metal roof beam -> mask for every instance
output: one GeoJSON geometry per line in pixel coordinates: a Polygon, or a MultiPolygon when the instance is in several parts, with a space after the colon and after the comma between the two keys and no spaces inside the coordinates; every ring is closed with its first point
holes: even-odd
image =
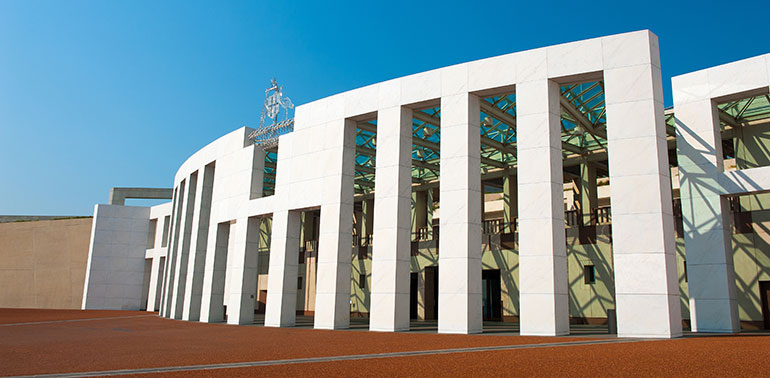
{"type": "Polygon", "coordinates": [[[577,109],[569,100],[564,97],[564,93],[560,97],[560,102],[562,109],[572,117],[584,128],[590,133],[598,137],[600,137],[606,140],[607,136],[605,131],[597,129],[593,125],[584,114],[577,109]]]}
{"type": "MultiPolygon", "coordinates": [[[[484,113],[488,114],[509,126],[511,128],[516,128],[516,119],[511,115],[490,104],[486,101],[481,101],[481,109],[484,113]]],[[[515,142],[508,145],[503,145],[498,142],[493,140],[494,142],[499,144],[504,147],[504,150],[493,145],[489,144],[492,147],[505,152],[515,155],[515,148],[516,144],[515,142]]],[[[583,150],[579,147],[562,141],[562,149],[575,153],[583,153],[583,150]]]]}

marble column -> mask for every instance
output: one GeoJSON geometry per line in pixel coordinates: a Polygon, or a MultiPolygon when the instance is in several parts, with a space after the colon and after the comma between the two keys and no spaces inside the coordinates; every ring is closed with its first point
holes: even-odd
{"type": "Polygon", "coordinates": [[[324,193],[319,226],[319,249],[318,253],[314,329],[342,329],[349,328],[352,260],[352,237],[354,198],[355,137],[356,122],[352,120],[340,120],[332,123],[327,128],[328,136],[334,139],[327,151],[331,165],[327,168],[329,173],[324,179],[324,193]]]}
{"type": "Polygon", "coordinates": [[[220,322],[224,320],[224,295],[226,275],[229,239],[231,225],[229,221],[217,224],[212,224],[209,228],[209,234],[213,237],[209,237],[207,241],[207,249],[201,299],[200,322],[220,322]]]}
{"type": "Polygon", "coordinates": [[[372,278],[370,324],[370,331],[403,331],[409,329],[410,271],[411,258],[410,253],[410,214],[415,213],[410,210],[412,200],[411,179],[412,129],[412,110],[404,107],[394,107],[378,111],[377,135],[378,153],[376,168],[374,214],[374,240],[372,262],[372,278]]]}
{"type": "Polygon", "coordinates": [[[720,126],[716,104],[709,99],[677,105],[676,120],[681,202],[684,219],[684,233],[689,293],[691,329],[696,332],[739,332],[740,328],[732,252],[732,234],[729,204],[727,198],[721,196],[721,187],[718,181],[719,174],[724,171],[720,126]]]}
{"type": "Polygon", "coordinates": [[[173,288],[173,299],[171,303],[170,316],[177,320],[182,318],[184,298],[186,293],[186,284],[193,225],[199,216],[199,202],[198,193],[200,193],[199,189],[198,171],[196,171],[189,176],[187,186],[188,190],[184,204],[184,211],[182,214],[180,226],[181,236],[175,258],[176,259],[175,278],[173,288]]]}
{"type": "Polygon", "coordinates": [[[272,234],[268,275],[268,289],[265,320],[265,327],[281,327],[294,326],[296,319],[296,306],[298,267],[298,258],[300,239],[300,223],[301,213],[297,211],[278,211],[273,214],[272,234]]]}
{"type": "Polygon", "coordinates": [[[162,277],[162,272],[163,268],[161,265],[160,261],[162,257],[158,256],[152,258],[150,277],[150,282],[148,294],[147,299],[147,306],[146,311],[151,312],[156,311],[159,299],[162,277]]]}
{"type": "Polygon", "coordinates": [[[256,217],[238,219],[235,224],[235,237],[230,258],[232,262],[228,274],[230,282],[230,292],[228,306],[228,324],[252,324],[254,320],[254,314],[257,289],[258,255],[258,240],[260,219],[256,217]]]}
{"type": "Polygon", "coordinates": [[[438,326],[439,333],[478,333],[482,331],[481,268],[481,219],[480,134],[480,98],[468,93],[441,96],[441,131],[440,188],[441,216],[440,220],[439,289],[438,326]]]}
{"type": "MultiPolygon", "coordinates": [[[[613,257],[618,337],[676,337],[682,334],[680,297],[676,264],[676,253],[671,185],[663,101],[663,92],[657,46],[657,37],[648,33],[634,38],[642,38],[639,58],[633,61],[611,49],[605,49],[603,58],[607,128],[607,137],[612,213],[613,257]]],[[[604,47],[619,43],[629,44],[624,35],[604,40],[604,47]]]]}
{"type": "Polygon", "coordinates": [[[520,250],[519,261],[520,283],[520,335],[564,336],[569,333],[569,320],[566,247],[564,221],[562,155],[560,118],[561,114],[559,85],[552,81],[544,79],[517,84],[517,133],[519,225],[520,250]]]}
{"type": "Polygon", "coordinates": [[[188,268],[188,277],[186,286],[182,319],[196,321],[200,319],[201,296],[205,271],[206,255],[207,250],[210,225],[210,217],[212,200],[214,176],[215,169],[213,164],[208,164],[203,171],[203,178],[199,180],[199,202],[196,206],[197,216],[194,217],[191,245],[188,268]]]}

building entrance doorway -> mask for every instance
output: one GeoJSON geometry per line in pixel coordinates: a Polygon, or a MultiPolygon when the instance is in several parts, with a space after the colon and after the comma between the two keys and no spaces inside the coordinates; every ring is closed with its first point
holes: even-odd
{"type": "Polygon", "coordinates": [[[413,271],[410,275],[410,319],[418,319],[418,273],[413,271]]]}
{"type": "Polygon", "coordinates": [[[258,299],[256,309],[256,313],[261,314],[265,314],[266,308],[267,294],[267,290],[260,290],[258,293],[258,299]]]}
{"type": "Polygon", "coordinates": [[[764,324],[764,329],[770,329],[770,281],[759,281],[760,289],[760,293],[762,308],[762,312],[764,324]]]}
{"type": "Polygon", "coordinates": [[[438,314],[439,298],[438,291],[439,286],[438,275],[438,266],[430,266],[425,268],[425,320],[438,320],[438,314]]]}
{"type": "Polygon", "coordinates": [[[482,307],[483,320],[502,320],[501,311],[501,278],[499,269],[492,270],[482,270],[482,307]]]}

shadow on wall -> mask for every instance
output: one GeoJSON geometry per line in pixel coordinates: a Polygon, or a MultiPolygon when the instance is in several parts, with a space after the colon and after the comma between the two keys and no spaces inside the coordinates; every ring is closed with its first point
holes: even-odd
{"type": "MultiPolygon", "coordinates": [[[[726,262],[732,265],[733,284],[739,308],[739,315],[742,320],[761,320],[762,316],[757,305],[760,301],[757,288],[760,275],[756,272],[747,277],[735,270],[735,260],[751,260],[757,268],[761,265],[756,256],[752,256],[751,249],[766,251],[770,246],[767,242],[754,234],[750,237],[733,234],[729,214],[722,213],[729,210],[722,194],[727,192],[717,175],[721,174],[712,163],[700,161],[701,156],[715,156],[719,159],[723,158],[717,150],[685,124],[677,118],[676,120],[677,138],[685,138],[695,144],[677,143],[680,166],[680,185],[682,189],[688,188],[691,192],[688,198],[682,198],[685,242],[709,238],[706,232],[715,232],[721,228],[726,229],[724,236],[730,240],[731,251],[725,251],[726,257],[733,259],[726,262]],[[721,195],[721,201],[695,201],[694,198],[712,197],[721,195]],[[681,164],[684,159],[699,159],[694,162],[688,161],[684,171],[681,164]],[[717,174],[712,175],[707,169],[717,174]]],[[[767,191],[741,171],[730,172],[741,178],[747,192],[767,191]]],[[[700,250],[685,250],[685,256],[690,266],[693,260],[698,261],[700,250]]],[[[692,293],[693,278],[699,279],[690,274],[688,285],[692,293]]],[[[688,293],[682,293],[683,297],[689,297],[688,293]]]]}

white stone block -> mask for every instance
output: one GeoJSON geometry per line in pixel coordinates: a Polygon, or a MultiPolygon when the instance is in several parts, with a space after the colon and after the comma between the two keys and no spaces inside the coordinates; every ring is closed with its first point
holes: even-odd
{"type": "Polygon", "coordinates": [[[603,61],[605,70],[614,68],[638,65],[652,64],[659,65],[659,53],[657,37],[647,29],[642,31],[634,32],[602,37],[603,61]]]}
{"type": "Polygon", "coordinates": [[[567,295],[555,295],[551,293],[547,294],[526,293],[522,292],[520,295],[520,305],[521,309],[520,322],[520,334],[523,336],[561,336],[569,334],[568,303],[568,299],[567,295]],[[553,314],[562,314],[560,317],[553,314]]]}
{"type": "Polygon", "coordinates": [[[468,64],[466,63],[443,68],[440,70],[441,74],[441,96],[444,96],[468,92],[468,64]]]}
{"type": "Polygon", "coordinates": [[[663,97],[661,82],[661,74],[659,68],[651,65],[637,65],[604,70],[605,94],[605,100],[607,105],[634,101],[649,100],[654,100],[661,101],[663,97]]]}
{"type": "Polygon", "coordinates": [[[468,91],[472,92],[513,85],[516,81],[516,59],[510,54],[480,60],[468,63],[468,91]]]}
{"type": "MultiPolygon", "coordinates": [[[[480,206],[481,191],[470,190],[459,190],[445,191],[441,194],[444,218],[442,220],[442,225],[459,224],[464,224],[481,225],[481,211],[480,206]]],[[[445,235],[442,232],[442,237],[445,235]]]]}
{"type": "Polygon", "coordinates": [[[514,55],[516,72],[517,88],[517,93],[519,90],[519,85],[526,82],[546,79],[548,74],[547,55],[547,50],[543,48],[537,49],[520,52],[514,55]]]}
{"type": "Polygon", "coordinates": [[[423,102],[441,97],[441,70],[433,70],[400,78],[401,86],[401,104],[405,105],[423,102]]]}
{"type": "Polygon", "coordinates": [[[553,191],[554,184],[550,182],[538,183],[527,184],[519,183],[518,188],[519,192],[526,195],[527,201],[519,203],[520,220],[539,219],[563,219],[564,215],[563,205],[560,204],[561,196],[556,196],[557,192],[553,191]]]}
{"type": "Polygon", "coordinates": [[[725,333],[740,332],[740,327],[739,319],[737,315],[737,301],[728,299],[704,299],[690,298],[691,327],[693,332],[720,332],[725,333]]]}
{"type": "MultiPolygon", "coordinates": [[[[468,142],[480,140],[480,131],[478,127],[472,128],[465,126],[455,124],[441,128],[441,155],[450,158],[462,158],[479,154],[478,149],[474,150],[471,149],[473,144],[468,142]]],[[[478,147],[478,141],[474,144],[478,147]]]]}
{"type": "Polygon", "coordinates": [[[598,38],[546,47],[547,56],[548,78],[556,78],[601,71],[603,67],[602,56],[602,40],[598,38]]]}
{"type": "Polygon", "coordinates": [[[666,277],[667,271],[667,255],[661,254],[652,254],[648,253],[634,254],[627,253],[614,255],[614,274],[616,285],[616,294],[626,294],[630,295],[649,294],[662,294],[667,295],[671,290],[671,285],[674,281],[669,282],[666,277]]]}
{"type": "Polygon", "coordinates": [[[688,277],[690,281],[696,282],[696,285],[689,285],[690,298],[703,299],[724,299],[726,300],[735,298],[734,289],[731,289],[727,283],[734,279],[734,268],[732,264],[719,263],[713,264],[693,264],[688,261],[688,277]]]}
{"type": "Polygon", "coordinates": [[[402,79],[394,79],[377,84],[379,88],[378,103],[378,108],[381,109],[389,108],[399,106],[403,103],[401,100],[401,91],[402,79]]]}
{"type": "MultiPolygon", "coordinates": [[[[622,201],[613,202],[612,211],[612,215],[629,214],[643,214],[655,211],[649,207],[649,203],[665,203],[662,201],[671,201],[670,187],[666,184],[668,180],[663,180],[655,174],[649,174],[647,175],[631,176],[611,177],[613,188],[620,192],[635,192],[634,196],[629,196],[622,201]]],[[[670,210],[668,209],[663,211],[670,214],[670,210]]]]}
{"type": "Polygon", "coordinates": [[[378,110],[379,94],[379,84],[375,84],[349,91],[344,93],[345,109],[344,115],[349,118],[372,112],[378,110]]]}
{"type": "Polygon", "coordinates": [[[637,253],[660,253],[664,252],[666,247],[663,232],[674,232],[670,230],[663,231],[663,214],[653,212],[641,214],[613,214],[613,250],[615,255],[626,253],[636,254],[637,253]],[[614,227],[618,223],[622,224],[622,227],[614,227]]]}
{"type": "Polygon", "coordinates": [[[708,79],[708,72],[705,70],[702,70],[678,76],[672,77],[672,86],[673,100],[677,107],[676,111],[679,112],[679,106],[685,104],[710,98],[710,89],[708,79]]]}
{"type": "Polygon", "coordinates": [[[621,295],[616,297],[618,325],[618,337],[670,338],[681,336],[681,321],[672,324],[670,319],[681,319],[679,297],[678,295],[665,296],[661,295],[621,295]]]}
{"type": "Polygon", "coordinates": [[[648,137],[658,135],[665,135],[665,122],[663,118],[663,114],[664,108],[663,103],[655,101],[631,101],[629,102],[617,103],[607,107],[607,121],[610,126],[607,131],[609,137],[614,140],[633,138],[648,137]],[[615,120],[619,120],[616,125],[615,120]]]}
{"type": "Polygon", "coordinates": [[[716,98],[724,96],[739,94],[742,92],[753,91],[762,88],[767,89],[769,79],[765,60],[762,56],[758,56],[714,67],[707,70],[708,76],[710,95],[711,98],[716,98]]]}
{"type": "Polygon", "coordinates": [[[520,219],[519,224],[519,233],[520,237],[519,246],[519,251],[524,251],[531,255],[538,255],[545,254],[550,255],[554,253],[567,253],[558,246],[565,244],[564,239],[564,224],[556,222],[549,218],[531,219],[520,219]],[[528,236],[522,238],[523,234],[528,236]]]}

